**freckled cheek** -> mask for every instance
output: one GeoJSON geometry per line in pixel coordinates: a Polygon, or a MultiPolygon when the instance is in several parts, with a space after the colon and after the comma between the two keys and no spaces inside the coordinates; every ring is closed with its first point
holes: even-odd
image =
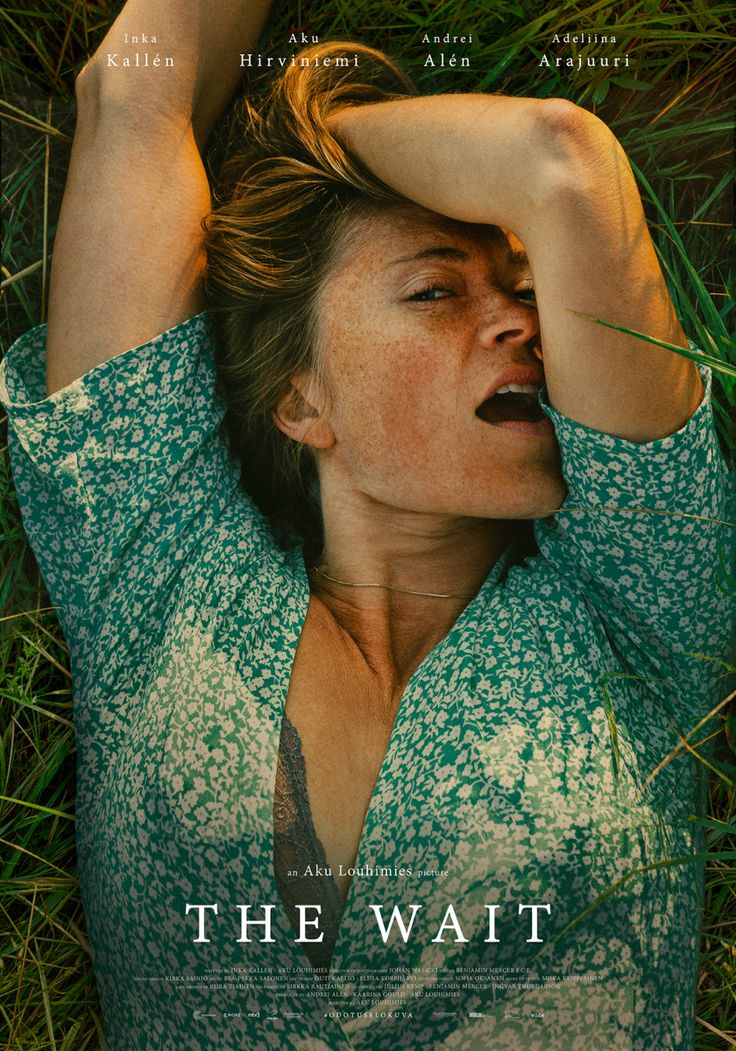
{"type": "Polygon", "coordinates": [[[387,389],[376,391],[359,402],[343,406],[338,425],[341,429],[343,440],[347,439],[357,454],[373,459],[377,457],[385,462],[393,461],[396,466],[406,466],[414,463],[425,454],[432,434],[430,421],[418,405],[394,391],[387,389]]]}
{"type": "Polygon", "coordinates": [[[377,339],[377,333],[369,333],[372,338],[344,340],[328,361],[328,378],[336,403],[370,405],[381,414],[389,418],[404,406],[416,404],[432,396],[432,385],[438,385],[429,356],[420,353],[408,354],[406,342],[400,339],[377,339]]]}
{"type": "Polygon", "coordinates": [[[427,458],[434,447],[439,443],[446,445],[453,428],[448,406],[428,390],[410,389],[401,389],[394,383],[379,401],[375,418],[381,437],[392,450],[392,455],[409,463],[427,458]]]}

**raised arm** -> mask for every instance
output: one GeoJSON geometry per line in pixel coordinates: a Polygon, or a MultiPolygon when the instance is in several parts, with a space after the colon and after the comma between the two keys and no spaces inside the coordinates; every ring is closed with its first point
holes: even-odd
{"type": "Polygon", "coordinates": [[[623,149],[607,126],[593,115],[567,101],[476,95],[443,95],[344,109],[329,119],[334,132],[382,180],[422,206],[463,221],[501,225],[518,235],[528,254],[539,312],[546,381],[551,403],[565,415],[592,428],[642,443],[674,432],[687,420],[702,398],[702,386],[694,364],[675,353],[616,332],[578,316],[577,311],[682,347],[688,346],[673,307],[649,235],[639,194],[623,149]]]}
{"type": "Polygon", "coordinates": [[[55,392],[97,364],[156,335],[201,309],[197,288],[203,267],[201,220],[210,210],[210,192],[200,152],[214,123],[240,79],[240,53],[255,46],[271,0],[176,0],[129,0],[77,81],[78,115],[68,177],[54,246],[48,318],[47,391],[55,392]]]}

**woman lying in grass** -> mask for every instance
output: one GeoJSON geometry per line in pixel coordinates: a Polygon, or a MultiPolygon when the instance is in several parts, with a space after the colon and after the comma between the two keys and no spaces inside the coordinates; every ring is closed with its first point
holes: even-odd
{"type": "Polygon", "coordinates": [[[230,197],[213,208],[200,152],[238,79],[240,54],[254,45],[266,4],[130,2],[78,80],[79,121],[55,249],[49,322],[18,340],[3,366],[3,401],[11,417],[13,467],[26,525],[70,646],[75,682],[79,877],[110,1051],[256,1048],[691,1049],[702,884],[701,835],[689,816],[703,811],[702,766],[686,752],[666,760],[715,702],[713,679],[727,644],[727,603],[712,579],[726,535],[726,472],[712,426],[708,372],[683,356],[591,321],[599,318],[685,350],[687,346],[653,251],[632,173],[616,137],[594,116],[565,101],[477,95],[419,97],[387,56],[352,43],[315,45],[286,70],[230,149],[230,197]],[[106,60],[141,29],[165,41],[175,66],[142,73],[106,60]]]}

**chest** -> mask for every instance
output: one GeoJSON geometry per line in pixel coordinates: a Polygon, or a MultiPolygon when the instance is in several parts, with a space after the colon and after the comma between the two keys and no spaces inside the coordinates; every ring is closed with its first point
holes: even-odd
{"type": "Polygon", "coordinates": [[[298,738],[298,746],[303,762],[304,784],[315,832],[343,898],[347,893],[350,878],[343,874],[355,861],[367,813],[389,743],[405,684],[391,681],[371,669],[345,638],[332,631],[318,611],[307,615],[293,666],[285,707],[285,714],[298,738]]]}

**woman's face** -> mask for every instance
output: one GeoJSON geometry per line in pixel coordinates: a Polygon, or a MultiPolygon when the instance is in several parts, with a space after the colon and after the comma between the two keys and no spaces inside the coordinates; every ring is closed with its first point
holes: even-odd
{"type": "Polygon", "coordinates": [[[322,289],[317,306],[318,325],[329,404],[327,419],[335,441],[317,454],[322,484],[351,485],[368,497],[401,510],[489,518],[529,518],[558,508],[564,494],[557,444],[550,421],[538,410],[536,393],[543,380],[538,316],[531,285],[531,274],[518,239],[496,227],[467,225],[409,205],[383,210],[357,221],[322,289]]]}

